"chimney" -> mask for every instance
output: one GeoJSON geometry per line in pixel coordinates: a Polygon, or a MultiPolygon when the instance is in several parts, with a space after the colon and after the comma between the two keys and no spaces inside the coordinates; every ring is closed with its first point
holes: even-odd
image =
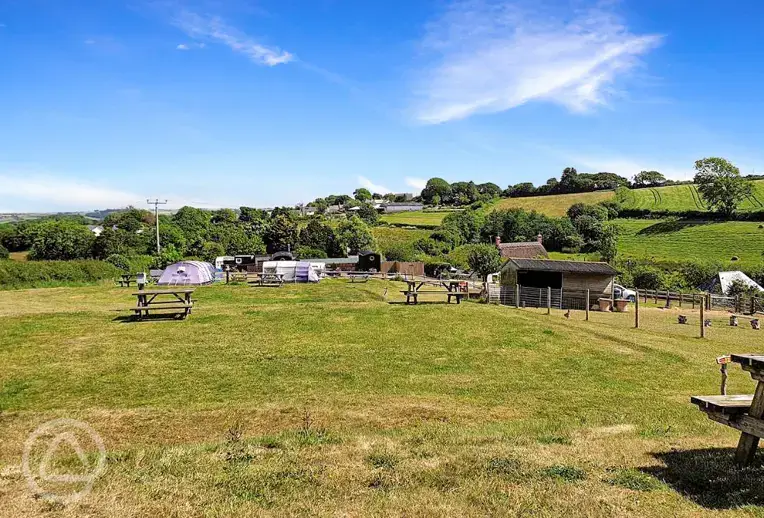
{"type": "Polygon", "coordinates": [[[495,244],[498,248],[499,247],[501,243],[501,239],[500,236],[497,235],[495,238],[495,244]]]}
{"type": "Polygon", "coordinates": [[[539,233],[537,236],[537,241],[539,244],[543,244],[543,239],[542,234],[539,233]]]}

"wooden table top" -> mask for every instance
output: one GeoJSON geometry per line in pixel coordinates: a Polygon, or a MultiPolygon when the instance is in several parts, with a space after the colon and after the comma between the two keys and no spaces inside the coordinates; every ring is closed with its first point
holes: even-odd
{"type": "Polygon", "coordinates": [[[754,354],[732,354],[731,359],[733,362],[738,363],[743,366],[747,366],[756,370],[760,370],[764,371],[764,355],[754,354]]]}
{"type": "Polygon", "coordinates": [[[148,295],[175,294],[187,294],[192,293],[196,290],[192,289],[164,289],[162,290],[144,290],[136,292],[132,294],[133,296],[148,295]]]}

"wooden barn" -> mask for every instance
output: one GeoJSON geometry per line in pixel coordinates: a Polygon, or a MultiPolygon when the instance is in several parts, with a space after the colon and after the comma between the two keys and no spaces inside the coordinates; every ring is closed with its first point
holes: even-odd
{"type": "Polygon", "coordinates": [[[613,283],[618,271],[608,264],[603,262],[571,261],[540,259],[530,259],[514,258],[508,260],[502,268],[500,278],[501,300],[513,304],[518,285],[520,289],[520,300],[528,305],[535,306],[545,306],[547,297],[547,288],[552,288],[552,306],[562,308],[582,308],[586,306],[585,298],[587,289],[590,295],[589,304],[596,302],[601,297],[610,297],[613,283]]]}

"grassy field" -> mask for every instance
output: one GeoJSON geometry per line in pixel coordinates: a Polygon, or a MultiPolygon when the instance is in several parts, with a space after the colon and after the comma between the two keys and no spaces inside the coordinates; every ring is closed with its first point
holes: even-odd
{"type": "Polygon", "coordinates": [[[503,198],[495,205],[495,209],[521,208],[529,211],[532,210],[551,216],[557,217],[566,215],[568,208],[572,205],[578,203],[594,204],[603,201],[615,199],[615,195],[614,191],[599,191],[595,192],[568,194],[520,198],[503,198]]]}
{"type": "MultiPolygon", "coordinates": [[[[198,289],[195,313],[186,321],[130,322],[122,319],[134,301],[127,291],[104,286],[0,292],[0,517],[100,515],[106,517],[302,515],[335,516],[717,516],[722,509],[730,516],[764,516],[764,467],[737,471],[730,465],[737,434],[712,422],[687,402],[690,395],[717,392],[718,374],[713,358],[725,353],[761,349],[761,333],[722,325],[726,315],[717,313],[707,340],[696,339],[696,326],[677,326],[675,310],[645,309],[642,330],[631,329],[631,314],[593,314],[589,323],[577,312],[572,317],[475,303],[399,305],[401,284],[373,281],[363,285],[330,280],[317,285],[290,285],[274,290],[229,285],[198,289]],[[82,503],[66,506],[31,497],[20,466],[24,440],[39,424],[62,416],[85,421],[101,434],[108,450],[106,471],[82,503]]],[[[733,368],[730,379],[731,393],[753,391],[749,376],[733,368]]],[[[61,470],[77,464],[73,455],[55,464],[61,470]]]]}
{"type": "MultiPolygon", "coordinates": [[[[626,209],[642,209],[672,211],[706,211],[707,208],[696,188],[695,185],[677,185],[657,188],[638,189],[627,191],[625,196],[620,199],[626,209]]],[[[764,210],[764,181],[753,181],[753,195],[740,205],[739,210],[744,211],[757,211],[764,210]]]]}
{"type": "Polygon", "coordinates": [[[419,239],[428,238],[433,231],[424,229],[408,229],[396,227],[373,227],[372,232],[378,245],[380,250],[384,250],[393,245],[399,245],[410,246],[419,239]]]}
{"type": "Polygon", "coordinates": [[[760,265],[764,259],[764,231],[757,222],[730,222],[638,220],[621,219],[615,221],[622,229],[619,245],[619,255],[635,257],[676,260],[712,260],[728,262],[735,256],[739,259],[736,263],[745,266],[760,265]]]}
{"type": "Polygon", "coordinates": [[[450,211],[442,211],[438,212],[432,211],[414,211],[410,212],[404,212],[382,215],[380,219],[384,222],[391,224],[416,226],[429,228],[433,228],[440,225],[444,217],[450,213],[450,211]]]}

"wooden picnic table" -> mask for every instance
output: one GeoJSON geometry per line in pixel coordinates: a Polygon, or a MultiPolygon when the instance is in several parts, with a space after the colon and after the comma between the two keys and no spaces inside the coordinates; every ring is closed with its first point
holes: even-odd
{"type": "Polygon", "coordinates": [[[281,273],[271,272],[260,272],[259,275],[258,282],[260,286],[269,287],[279,287],[283,286],[284,282],[284,278],[285,274],[281,273]]]}
{"type": "Polygon", "coordinates": [[[764,355],[748,354],[734,354],[730,356],[732,362],[740,364],[744,371],[748,371],[757,384],[754,394],[748,395],[692,396],[691,401],[707,414],[710,419],[739,430],[741,434],[735,456],[735,462],[745,467],[753,461],[760,439],[764,437],[764,355]]]}
{"type": "Polygon", "coordinates": [[[116,279],[115,282],[121,287],[130,287],[131,283],[137,282],[136,281],[136,279],[132,278],[131,274],[122,274],[119,279],[116,279]]]}
{"type": "Polygon", "coordinates": [[[404,281],[408,284],[407,289],[402,291],[406,298],[406,303],[410,305],[412,298],[414,304],[418,304],[418,296],[423,293],[440,294],[446,295],[448,303],[451,303],[451,299],[455,298],[458,305],[464,296],[468,296],[468,284],[466,281],[453,279],[435,280],[427,280],[429,279],[419,280],[413,279],[404,281]],[[429,285],[446,288],[445,292],[441,290],[436,290],[422,289],[424,285],[429,285]]]}
{"type": "Polygon", "coordinates": [[[368,282],[371,275],[369,272],[357,271],[348,272],[348,277],[351,283],[360,282],[368,282]]]}
{"type": "Polygon", "coordinates": [[[184,320],[190,314],[193,307],[193,300],[190,298],[195,289],[171,288],[173,289],[147,290],[141,290],[132,294],[137,297],[137,304],[133,309],[137,318],[140,319],[144,316],[149,316],[150,312],[161,311],[169,311],[184,320]],[[159,297],[171,300],[155,300],[159,297]]]}

